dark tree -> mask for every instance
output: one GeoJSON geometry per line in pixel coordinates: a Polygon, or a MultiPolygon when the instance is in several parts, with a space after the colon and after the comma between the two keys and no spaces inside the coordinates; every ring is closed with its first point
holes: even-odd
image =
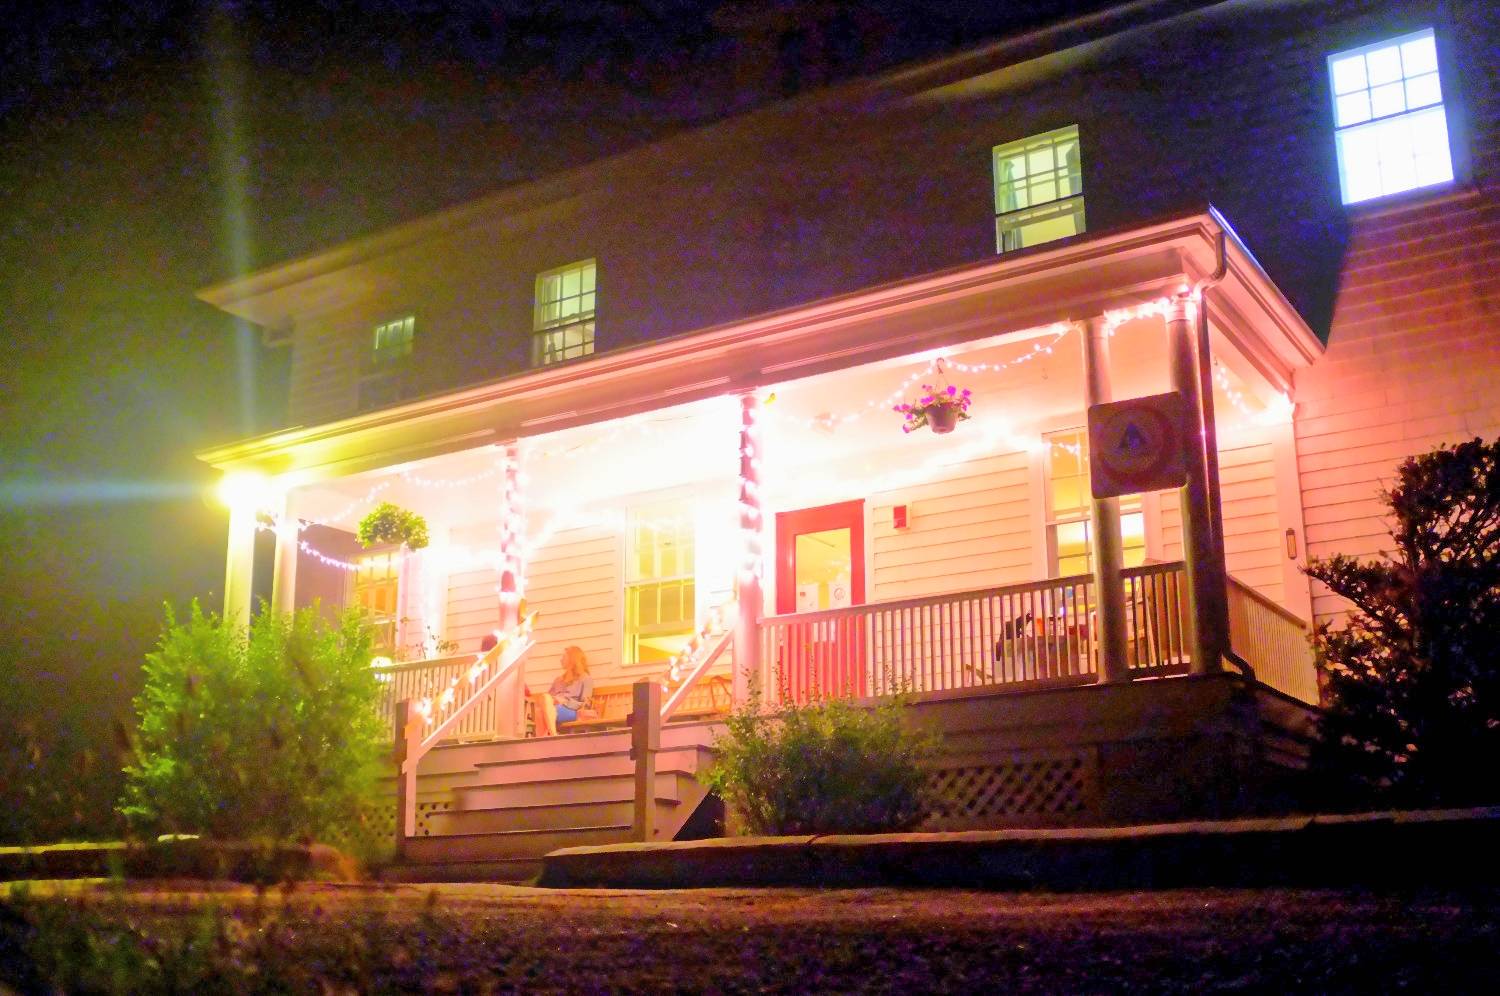
{"type": "Polygon", "coordinates": [[[1391,512],[1395,551],[1372,563],[1341,555],[1310,563],[1308,573],[1354,604],[1345,626],[1319,626],[1315,636],[1326,713],[1314,765],[1350,796],[1341,801],[1406,805],[1465,804],[1500,801],[1500,439],[1489,445],[1477,439],[1406,460],[1385,498],[1391,512]]]}

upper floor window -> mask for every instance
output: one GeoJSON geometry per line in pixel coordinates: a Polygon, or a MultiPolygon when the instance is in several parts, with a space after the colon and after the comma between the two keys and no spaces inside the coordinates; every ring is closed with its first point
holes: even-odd
{"type": "MultiPolygon", "coordinates": [[[[1087,430],[1082,428],[1046,435],[1046,505],[1049,572],[1053,578],[1092,573],[1093,568],[1094,539],[1091,534],[1091,489],[1089,473],[1089,439],[1087,430]]],[[[1145,524],[1139,495],[1120,499],[1123,561],[1125,567],[1140,566],[1145,560],[1145,524]]]]}
{"type": "Polygon", "coordinates": [[[532,353],[532,366],[540,366],[588,355],[595,351],[596,263],[591,259],[537,275],[536,280],[532,353]]]}
{"type": "Polygon", "coordinates": [[[383,362],[411,355],[415,324],[414,316],[409,315],[398,319],[375,326],[373,333],[373,359],[377,362],[383,362]]]}
{"type": "Polygon", "coordinates": [[[994,176],[997,252],[1004,253],[1085,232],[1085,221],[1078,128],[1074,125],[994,148],[992,153],[994,176]]]}
{"type": "Polygon", "coordinates": [[[1430,28],[1419,32],[1328,57],[1334,101],[1335,133],[1343,203],[1350,204],[1453,180],[1453,171],[1434,34],[1430,28]]]}

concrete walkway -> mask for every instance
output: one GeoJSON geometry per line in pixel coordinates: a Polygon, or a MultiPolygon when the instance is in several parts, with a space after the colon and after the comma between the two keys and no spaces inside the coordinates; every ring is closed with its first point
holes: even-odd
{"type": "Polygon", "coordinates": [[[917,833],[846,836],[747,837],[685,842],[574,847],[546,855],[540,885],[558,888],[691,888],[737,886],[936,886],[992,889],[1101,890],[1153,888],[1288,885],[1311,887],[1500,885],[1500,807],[1476,809],[1411,811],[1104,828],[917,833]]]}

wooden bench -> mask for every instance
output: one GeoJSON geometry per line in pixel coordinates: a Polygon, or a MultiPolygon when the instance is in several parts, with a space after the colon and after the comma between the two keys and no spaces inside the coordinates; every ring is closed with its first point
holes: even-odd
{"type": "MultiPolygon", "coordinates": [[[[632,684],[595,686],[591,706],[598,714],[597,718],[582,719],[558,724],[558,734],[591,732],[627,727],[632,701],[632,684]]],[[[712,718],[728,714],[732,704],[732,693],[729,675],[711,675],[701,680],[692,690],[685,701],[672,716],[670,722],[685,722],[712,718]]]]}

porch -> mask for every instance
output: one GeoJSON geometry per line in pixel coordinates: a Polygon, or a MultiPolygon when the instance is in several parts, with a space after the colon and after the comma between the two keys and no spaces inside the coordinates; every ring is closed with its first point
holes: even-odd
{"type": "MultiPolygon", "coordinates": [[[[1265,732],[1224,693],[1209,706],[1190,687],[1226,687],[1225,661],[1254,680],[1254,701],[1289,717],[1317,697],[1306,637],[1307,581],[1300,574],[1301,507],[1286,390],[1292,370],[1312,354],[1305,329],[1238,245],[1194,223],[986,266],[701,336],[632,350],[261,444],[233,458],[280,467],[276,482],[233,510],[225,607],[245,607],[257,529],[275,549],[274,607],[359,603],[383,629],[388,650],[373,665],[385,681],[409,836],[506,833],[505,806],[561,816],[559,780],[578,779],[579,819],[642,839],[678,833],[697,804],[676,775],[670,799],[651,795],[661,778],[638,767],[668,730],[701,731],[676,773],[686,778],[711,759],[713,717],[756,696],[772,704],[832,695],[870,702],[899,691],[951,741],[946,716],[1029,714],[1016,702],[1069,701],[1078,729],[1014,748],[994,729],[989,770],[1030,771],[1102,746],[1095,733],[1118,723],[1093,709],[1129,700],[1179,702],[1185,730],[1236,729],[1213,749],[1227,770],[1265,732]],[[1107,498],[1092,496],[1086,410],[1105,401],[1167,393],[1191,395],[1199,447],[1188,486],[1107,498]],[[541,742],[527,713],[528,692],[546,689],[567,646],[586,652],[598,691],[599,730],[541,742]],[[948,384],[972,391],[972,417],[947,434],[905,433],[892,406],[948,384]],[[360,548],[353,526],[381,500],[423,516],[432,542],[425,550],[360,548]],[[1214,300],[1190,289],[1219,269],[1214,300]],[[623,771],[618,744],[635,745],[635,770],[623,771]],[[504,770],[513,787],[497,794],[489,774],[504,770]],[[502,642],[486,655],[479,642],[492,633],[502,642]]],[[[1108,808],[999,806],[964,820],[1077,822],[1108,808]]]]}

